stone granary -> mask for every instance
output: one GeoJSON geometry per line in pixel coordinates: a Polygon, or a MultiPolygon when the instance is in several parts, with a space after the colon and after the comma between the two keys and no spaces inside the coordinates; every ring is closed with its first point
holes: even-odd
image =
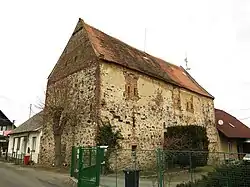
{"type": "MultiPolygon", "coordinates": [[[[66,102],[65,106],[70,113],[75,113],[75,119],[71,118],[66,124],[62,132],[61,141],[62,152],[65,162],[70,162],[71,148],[74,145],[96,145],[95,139],[97,131],[97,127],[103,121],[109,121],[116,129],[120,129],[124,139],[121,143],[121,147],[124,149],[136,148],[138,150],[146,149],[151,150],[162,146],[164,137],[164,129],[169,126],[176,125],[185,125],[194,124],[201,125],[206,127],[210,143],[209,146],[210,151],[218,151],[218,135],[215,123],[214,102],[213,104],[214,97],[198,84],[185,69],[169,63],[132,47],[119,40],[108,35],[87,24],[80,18],[75,29],[59,59],[48,78],[45,108],[44,110],[45,114],[53,101],[62,102],[66,102]],[[57,93],[59,96],[52,95],[57,93]]],[[[51,164],[54,162],[55,150],[52,122],[52,118],[48,115],[45,119],[43,130],[43,136],[41,140],[41,156],[40,161],[44,164],[51,164]]]]}

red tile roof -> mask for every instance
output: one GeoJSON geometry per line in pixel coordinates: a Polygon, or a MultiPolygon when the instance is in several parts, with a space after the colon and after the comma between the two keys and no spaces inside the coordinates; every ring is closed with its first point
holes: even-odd
{"type": "Polygon", "coordinates": [[[178,86],[189,90],[199,94],[213,99],[214,97],[211,95],[203,88],[186,72],[184,68],[171,64],[153,56],[139,50],[121,41],[102,32],[87,24],[81,19],[78,21],[81,22],[88,33],[89,38],[95,51],[100,59],[118,64],[126,67],[154,77],[160,79],[164,81],[178,86]]]}
{"type": "MultiPolygon", "coordinates": [[[[155,57],[139,50],[115,38],[110,36],[91,26],[87,24],[80,18],[72,36],[77,32],[83,29],[84,38],[83,42],[87,42],[88,46],[92,47],[95,54],[98,58],[107,62],[112,63],[118,64],[124,67],[134,70],[177,86],[191,91],[198,94],[214,99],[215,98],[211,95],[203,88],[186,72],[184,68],[177,66],[155,57]]],[[[48,78],[48,83],[53,82],[60,79],[65,76],[67,76],[71,73],[80,70],[76,68],[69,67],[65,70],[65,61],[59,58],[57,63],[48,78]]],[[[71,58],[67,56],[67,58],[71,58]]]]}
{"type": "Polygon", "coordinates": [[[111,62],[118,64],[137,71],[144,73],[162,80],[167,82],[189,90],[199,94],[208,97],[215,98],[211,95],[203,88],[186,72],[184,68],[171,64],[161,59],[155,57],[130,46],[127,44],[102,32],[87,24],[82,20],[80,19],[89,35],[89,38],[95,50],[99,54],[99,58],[111,62]]]}
{"type": "Polygon", "coordinates": [[[250,128],[249,128],[237,119],[223,110],[215,109],[215,114],[217,129],[227,137],[230,138],[250,138],[250,128]],[[220,122],[218,121],[221,120],[220,122]],[[223,125],[222,123],[223,121],[223,125]],[[219,124],[220,123],[222,124],[219,124]]]}

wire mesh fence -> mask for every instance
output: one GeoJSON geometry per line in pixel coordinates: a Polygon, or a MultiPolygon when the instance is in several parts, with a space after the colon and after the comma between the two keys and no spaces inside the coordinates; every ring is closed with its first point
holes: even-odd
{"type": "Polygon", "coordinates": [[[10,162],[15,163],[13,164],[19,165],[23,164],[24,160],[24,154],[22,153],[12,152],[14,153],[8,153],[7,157],[7,161],[10,162]]]}
{"type": "Polygon", "coordinates": [[[179,151],[161,150],[158,155],[161,159],[160,171],[162,171],[162,178],[161,187],[165,186],[188,187],[241,187],[245,187],[250,186],[249,180],[247,176],[250,170],[249,164],[250,158],[247,154],[239,153],[213,152],[191,151],[179,151]]]}
{"type": "Polygon", "coordinates": [[[128,186],[135,187],[140,186],[147,187],[158,186],[158,174],[157,159],[157,155],[155,150],[137,150],[135,151],[130,149],[114,150],[109,150],[107,151],[105,163],[102,166],[102,170],[100,184],[104,186],[113,187],[121,187],[128,186]]]}
{"type": "MultiPolygon", "coordinates": [[[[190,151],[178,151],[158,149],[159,150],[151,150],[111,149],[107,149],[103,160],[101,164],[100,175],[100,186],[111,187],[127,187],[125,186],[134,187],[205,187],[209,186],[220,187],[246,187],[250,187],[250,177],[248,176],[250,172],[250,157],[248,154],[238,153],[190,151]]],[[[86,166],[95,165],[96,154],[86,151],[85,159],[83,159],[86,166]]],[[[77,168],[77,159],[75,162],[75,168],[77,168]]]]}

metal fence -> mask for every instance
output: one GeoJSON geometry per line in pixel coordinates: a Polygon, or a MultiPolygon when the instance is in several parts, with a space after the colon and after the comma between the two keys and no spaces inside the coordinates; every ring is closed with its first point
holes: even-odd
{"type": "MultiPolygon", "coordinates": [[[[246,154],[217,152],[185,151],[175,151],[158,149],[158,150],[123,150],[108,149],[106,153],[104,161],[101,166],[100,186],[113,187],[125,187],[125,172],[127,177],[134,178],[139,177],[139,185],[137,185],[138,181],[135,180],[129,181],[135,184],[129,184],[130,187],[138,186],[143,187],[198,187],[207,186],[210,179],[214,182],[220,184],[220,186],[237,187],[237,184],[229,181],[234,177],[232,172],[239,174],[239,168],[241,168],[243,173],[240,173],[240,177],[247,176],[250,172],[250,165],[246,159],[250,159],[246,154]],[[222,173],[218,173],[219,178],[216,178],[217,174],[216,173],[218,169],[222,173]],[[226,181],[226,185],[219,183],[222,181],[226,181]],[[199,179],[201,182],[196,184],[199,179]],[[205,185],[201,185],[202,181],[205,185]],[[190,182],[190,184],[183,184],[190,182]],[[191,184],[192,181],[195,184],[191,184]]],[[[77,154],[72,152],[72,162],[73,170],[71,167],[71,175],[77,178],[78,172],[78,166],[77,154]]],[[[83,162],[84,164],[94,163],[96,158],[95,156],[89,157],[90,153],[86,152],[88,155],[83,162]]],[[[248,177],[238,179],[244,183],[239,186],[250,186],[250,182],[245,181],[250,177],[248,177]]]]}
{"type": "MultiPolygon", "coordinates": [[[[22,153],[19,154],[15,152],[11,153],[8,153],[7,156],[7,161],[10,162],[15,163],[13,164],[19,165],[23,164],[24,160],[24,154],[22,153]]],[[[6,157],[5,158],[6,160],[6,157]]]]}
{"type": "Polygon", "coordinates": [[[190,151],[178,151],[162,150],[158,150],[158,157],[161,164],[159,166],[160,176],[162,183],[159,184],[160,187],[166,186],[189,187],[205,187],[209,186],[218,187],[246,187],[250,186],[249,171],[250,173],[250,157],[248,157],[248,154],[240,153],[214,152],[190,151]]]}

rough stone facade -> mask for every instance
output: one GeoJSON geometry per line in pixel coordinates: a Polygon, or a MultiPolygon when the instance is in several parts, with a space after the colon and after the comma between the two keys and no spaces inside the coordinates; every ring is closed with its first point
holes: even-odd
{"type": "MultiPolygon", "coordinates": [[[[121,143],[121,146],[124,151],[120,152],[115,160],[126,165],[131,158],[131,149],[135,149],[141,153],[137,161],[139,165],[151,167],[149,163],[156,163],[154,150],[159,147],[162,147],[164,139],[164,131],[167,127],[175,125],[189,125],[194,124],[206,126],[210,143],[209,151],[218,151],[218,136],[215,124],[213,98],[196,93],[189,90],[154,77],[142,72],[131,69],[118,63],[114,63],[107,60],[102,60],[105,56],[97,52],[97,49],[106,51],[108,57],[114,56],[118,58],[120,54],[116,55],[107,50],[113,45],[105,45],[103,34],[99,31],[93,31],[93,28],[88,27],[88,32],[80,20],[65,49],[48,79],[47,93],[46,97],[43,133],[41,140],[40,160],[42,164],[51,165],[54,161],[54,141],[52,123],[52,118],[47,109],[51,106],[55,98],[64,105],[68,111],[75,112],[77,121],[70,120],[67,124],[63,132],[62,139],[62,149],[65,162],[70,163],[71,147],[74,145],[95,145],[95,140],[97,129],[97,125],[102,121],[109,121],[115,129],[120,129],[124,139],[121,143]],[[67,101],[65,106],[65,102],[62,96],[56,97],[55,93],[61,95],[66,95],[67,101]],[[96,42],[94,47],[93,42],[98,40],[102,41],[100,43],[96,42]],[[96,38],[92,35],[98,32],[96,38]],[[92,34],[91,38],[88,34],[92,34]]],[[[162,77],[169,77],[159,70],[160,67],[168,68],[169,65],[162,61],[158,60],[161,66],[158,67],[154,58],[148,65],[153,65],[156,70],[162,73],[162,77]]],[[[129,48],[127,53],[133,56],[132,52],[133,48],[129,48]]],[[[183,72],[177,76],[190,77],[183,72]]],[[[138,60],[142,61],[146,59],[137,56],[138,60]]],[[[116,41],[118,46],[118,40],[111,39],[107,41],[116,41]]],[[[126,45],[122,44],[125,50],[126,45]]],[[[138,50],[135,54],[139,54],[138,50]]],[[[150,66],[146,70],[150,70],[150,66]]]]}
{"type": "Polygon", "coordinates": [[[61,102],[60,105],[66,107],[67,110],[76,114],[76,121],[70,120],[63,131],[62,138],[62,154],[66,163],[70,163],[71,151],[73,145],[80,145],[84,146],[89,145],[95,145],[95,141],[97,117],[96,109],[98,100],[96,95],[98,94],[98,77],[99,73],[98,62],[90,43],[87,38],[86,33],[82,28],[79,32],[79,26],[77,26],[63,53],[51,74],[48,80],[48,83],[46,95],[43,135],[41,139],[40,162],[46,165],[50,165],[54,163],[54,140],[51,114],[47,112],[49,107],[53,107],[54,103],[54,100],[61,102]]]}
{"type": "MultiPolygon", "coordinates": [[[[108,120],[116,129],[120,129],[124,139],[121,144],[122,148],[131,150],[132,146],[136,146],[140,156],[138,158],[139,165],[151,167],[150,162],[156,164],[156,158],[148,156],[156,153],[154,152],[144,150],[153,150],[158,147],[162,147],[164,139],[164,131],[167,127],[175,125],[201,125],[206,127],[208,137],[210,142],[209,147],[209,151],[218,151],[218,135],[215,124],[213,99],[208,98],[174,86],[142,74],[114,64],[102,62],[100,70],[101,74],[101,110],[100,114],[102,120],[108,120]],[[145,152],[144,155],[140,153],[145,152]]],[[[124,162],[124,165],[128,164],[132,153],[128,151],[122,151],[118,157],[118,163],[124,162]],[[125,154],[128,160],[123,159],[125,154]]]]}

